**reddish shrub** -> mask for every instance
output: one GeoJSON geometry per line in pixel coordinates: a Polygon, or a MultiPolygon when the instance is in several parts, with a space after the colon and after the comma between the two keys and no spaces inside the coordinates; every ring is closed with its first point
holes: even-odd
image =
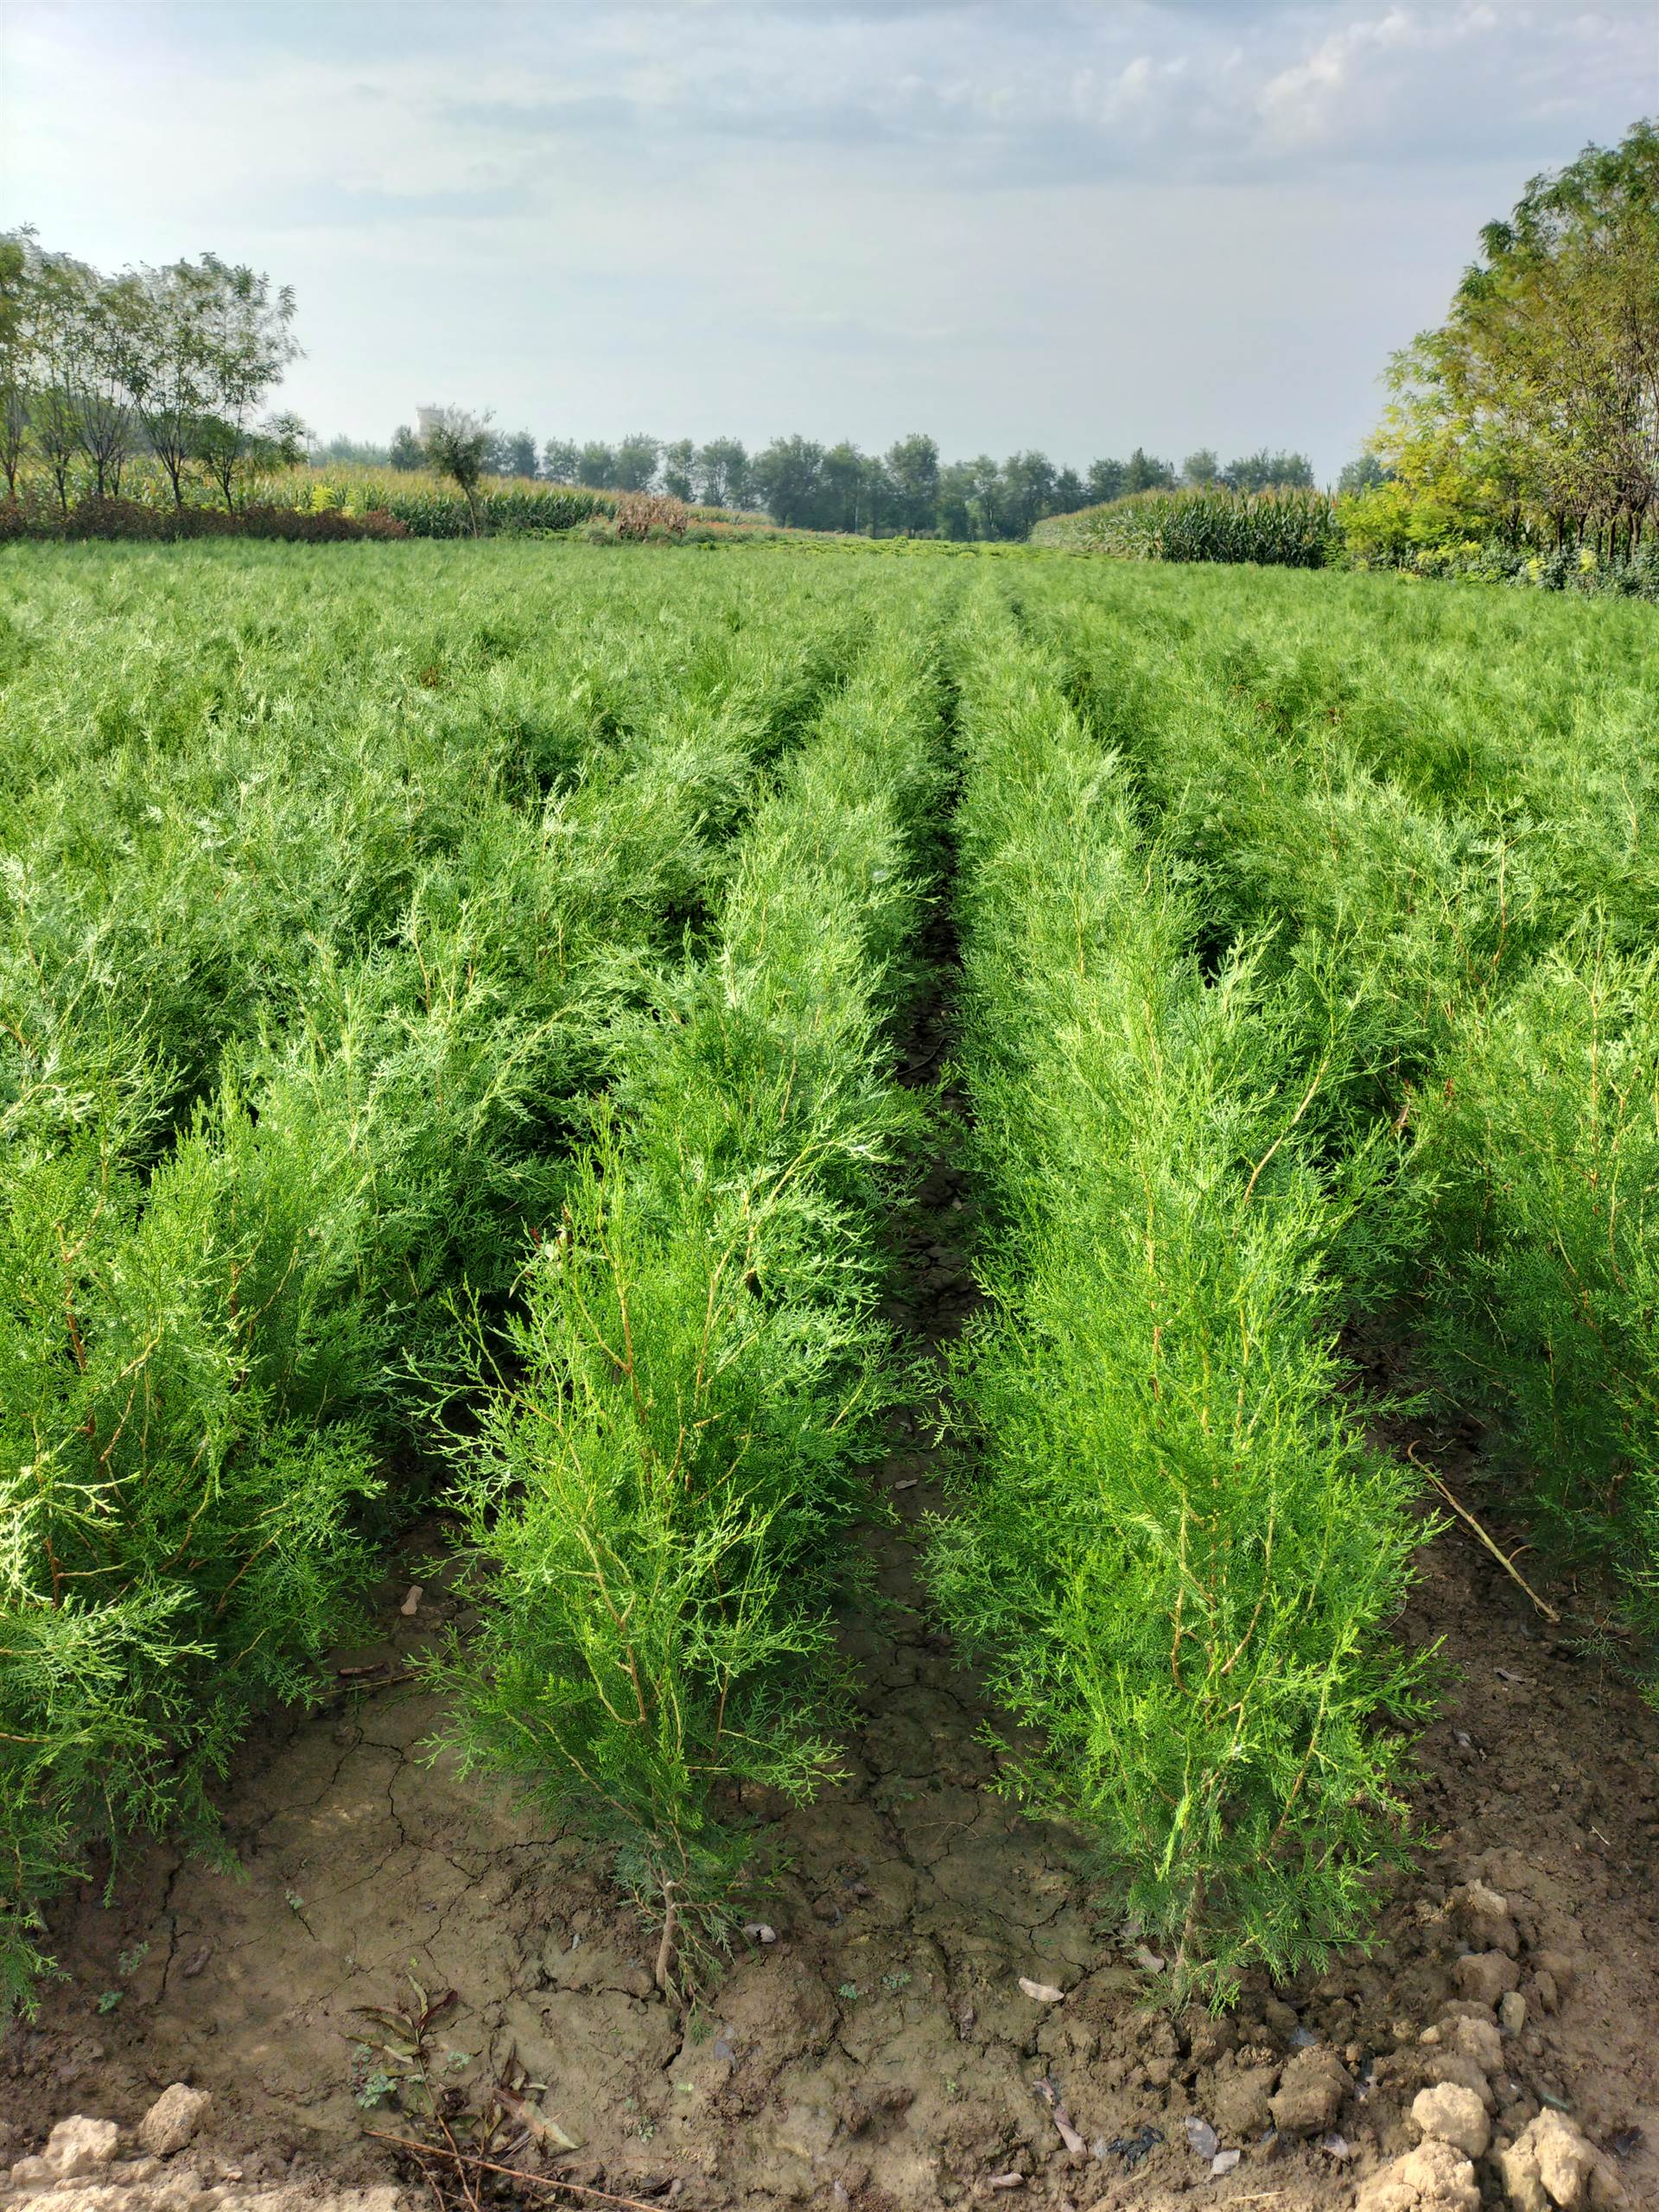
{"type": "Polygon", "coordinates": [[[0,502],[0,543],[25,537],[164,542],[208,537],[245,537],[302,543],[323,543],[404,538],[410,535],[406,525],[382,508],[356,517],[333,511],[315,512],[272,505],[251,505],[233,512],[206,506],[158,507],[124,499],[83,499],[65,516],[32,499],[0,502]]]}
{"type": "Polygon", "coordinates": [[[109,497],[83,499],[60,521],[60,534],[69,539],[156,539],[169,536],[168,512],[130,499],[109,497]]]}

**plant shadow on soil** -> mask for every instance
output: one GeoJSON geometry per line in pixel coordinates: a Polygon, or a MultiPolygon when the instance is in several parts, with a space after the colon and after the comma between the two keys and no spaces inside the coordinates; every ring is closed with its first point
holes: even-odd
{"type": "MultiPolygon", "coordinates": [[[[1659,1832],[1659,1715],[1557,1637],[1471,1535],[1459,1528],[1427,1546],[1402,1631],[1414,1645],[1442,1640],[1453,1676],[1423,1744],[1418,1809],[1437,1840],[1387,1900],[1374,1953],[1278,1990],[1255,1983],[1228,2020],[1171,2013],[1130,1956],[1109,1897],[1083,1875],[1072,1838],[1023,1816],[997,1793],[986,1704],[925,1611],[918,1566],[923,1518],[944,1505],[926,1408],[897,1414],[878,1484],[891,1510],[868,1528],[882,1604],[845,1632],[860,1696],[844,1780],[808,1808],[769,1812],[785,1868],[765,1907],[776,1942],[751,1943],[687,2020],[653,1989],[651,1939],[588,1853],[425,1754],[442,1714],[432,1697],[397,1680],[437,1624],[465,1620],[460,1593],[435,1586],[405,1616],[406,1573],[385,1582],[382,1640],[340,1656],[341,1689],[321,1711],[270,1723],[245,1746],[224,1794],[232,1869],[157,1845],[124,1868],[108,1908],[91,1886],[63,1904],[51,1931],[67,1975],[0,2044],[0,2100],[16,2150],[76,2110],[133,2122],[162,2085],[181,2078],[214,2092],[214,2150],[247,2179],[410,2180],[365,2131],[416,2132],[397,2108],[363,2109],[363,2007],[395,2005],[410,1985],[459,1994],[433,2038],[442,2079],[476,2102],[515,2053],[542,2110],[581,2145],[548,2168],[589,2188],[711,2212],[808,2204],[894,2212],[982,2199],[1086,2208],[1249,2202],[1313,2212],[1350,2206],[1365,2174],[1416,2139],[1407,2113],[1440,2047],[1418,2040],[1459,1994],[1454,1886],[1479,1878],[1510,1899],[1527,2015],[1492,2085],[1510,2127],[1556,2098],[1618,2162],[1630,2204],[1659,2204],[1659,1903],[1649,1874],[1659,1832]],[[1308,2138],[1272,2129],[1267,2100],[1288,2056],[1313,2037],[1335,2050],[1354,2085],[1328,2126],[1308,2138]],[[1205,2119],[1243,2158],[1219,2179],[1188,2144],[1185,2120],[1205,2119]],[[1040,2083],[1051,2083],[1085,2147],[1068,2151],[1040,2083]],[[1058,2005],[1024,1994],[1020,1976],[1065,1989],[1058,2005]]],[[[902,1221],[893,1318],[937,1351],[971,1308],[972,1202],[960,1169],[936,1162],[902,1221]]],[[[1415,1434],[1454,1491],[1478,1472],[1478,1437],[1415,1434]]],[[[937,1007],[918,1026],[906,1077],[931,1084],[949,1041],[937,1007]]],[[[500,2202],[580,2201],[511,2190],[500,2202]]]]}

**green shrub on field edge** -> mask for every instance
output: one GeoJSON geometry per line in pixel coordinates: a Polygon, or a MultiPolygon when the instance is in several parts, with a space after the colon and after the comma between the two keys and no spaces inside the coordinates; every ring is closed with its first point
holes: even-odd
{"type": "Polygon", "coordinates": [[[206,538],[241,537],[312,543],[399,539],[411,534],[404,522],[384,510],[370,510],[354,516],[331,510],[314,512],[279,505],[251,504],[232,511],[203,505],[166,507],[114,498],[83,499],[64,513],[40,503],[0,502],[0,542],[22,538],[172,542],[206,538]]]}
{"type": "Polygon", "coordinates": [[[1650,543],[1638,547],[1633,554],[1606,557],[1588,546],[1563,545],[1543,548],[1493,539],[1480,541],[1460,539],[1393,548],[1351,543],[1350,566],[1397,575],[1408,579],[1507,584],[1524,588],[1659,601],[1659,548],[1650,543]]]}

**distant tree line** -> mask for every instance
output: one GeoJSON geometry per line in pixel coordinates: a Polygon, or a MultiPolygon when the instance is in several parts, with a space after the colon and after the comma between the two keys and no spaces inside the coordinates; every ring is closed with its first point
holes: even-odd
{"type": "MultiPolygon", "coordinates": [[[[764,510],[785,526],[875,534],[931,534],[954,539],[1023,539],[1039,519],[1139,492],[1187,485],[1219,485],[1246,491],[1313,485],[1312,464],[1301,453],[1258,451],[1222,466],[1213,450],[1199,449],[1177,467],[1136,448],[1128,459],[1097,458],[1083,474],[1030,449],[998,461],[988,454],[961,461],[943,461],[936,441],[920,432],[899,440],[882,454],[868,454],[846,440],[829,447],[799,435],[780,438],[753,454],[736,438],[664,441],[638,433],[616,442],[548,440],[539,448],[531,432],[490,433],[483,453],[485,472],[572,486],[634,493],[661,492],[690,502],[741,510],[764,510]]],[[[344,461],[376,460],[405,470],[426,466],[430,454],[424,434],[404,424],[386,448],[360,448],[343,439],[321,450],[320,457],[344,461]]]]}
{"type": "Polygon", "coordinates": [[[299,350],[292,336],[294,294],[248,267],[226,264],[213,255],[106,276],[68,254],[42,251],[32,230],[0,233],[0,472],[11,500],[31,467],[49,481],[63,513],[74,496],[118,498],[128,466],[139,456],[157,463],[178,506],[194,480],[209,487],[233,510],[243,480],[251,470],[299,458],[303,431],[294,417],[266,417],[266,397],[299,350]]]}

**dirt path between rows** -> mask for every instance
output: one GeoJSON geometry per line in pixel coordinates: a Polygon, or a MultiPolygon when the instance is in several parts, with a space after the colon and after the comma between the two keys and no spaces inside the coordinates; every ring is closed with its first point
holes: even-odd
{"type": "MultiPolygon", "coordinates": [[[[923,1517],[944,1504],[925,1407],[897,1417],[877,1483],[893,1512],[868,1529],[882,1603],[847,1629],[861,1708],[842,1783],[803,1811],[763,1808],[789,1866],[760,1909],[776,1940],[752,1940],[689,2023],[653,1989],[650,1939],[583,1850],[457,1776],[429,1746],[442,1715],[420,1688],[392,1681],[460,1601],[437,1587],[405,1617],[408,1565],[384,1586],[382,1641],[339,1662],[384,1672],[346,1678],[330,1708],[270,1726],[246,1747],[224,1793],[232,1868],[156,1847],[125,1868],[108,1910],[90,1892],[66,1904],[52,1931],[67,1974],[0,2051],[0,2170],[72,2112],[134,2124],[161,2087],[181,2079],[213,2092],[212,2126],[168,2171],[184,2191],[164,2199],[137,2182],[109,2203],[233,2206],[258,2183],[403,2183],[410,2207],[434,2197],[366,2129],[408,2133],[418,2123],[373,2094],[373,2031],[354,2009],[454,1989],[433,2046],[457,2105],[476,2104],[515,2055],[530,2101],[578,2145],[550,2167],[586,2187],[704,2212],[809,2205],[890,2212],[978,2201],[1090,2208],[1254,2204],[1294,2212],[1351,2208],[1368,2175],[1416,2142],[1408,2107],[1425,2082],[1481,2081],[1503,2143],[1541,2111],[1565,2107],[1606,2155],[1630,2205],[1659,2208],[1659,1715],[1558,1637],[1472,1536],[1458,1530],[1429,1546],[1402,1631],[1415,1644],[1441,1638],[1457,1675],[1423,1743],[1420,1807],[1439,1839],[1389,1899],[1375,1955],[1290,1987],[1251,1986],[1231,2019],[1173,2016],[1067,1836],[1022,1817],[1001,1797],[975,1686],[926,1621],[918,1571],[923,1517]],[[1020,1977],[1064,1991],[1057,2005],[1022,1993],[1020,1977]],[[1470,1882],[1499,1894],[1503,1912],[1471,1902],[1470,1882]],[[1213,2153],[1243,2154],[1217,2177],[1213,2153]]],[[[938,1164],[903,1223],[894,1315],[937,1348],[969,1310],[972,1203],[957,1169],[938,1164]]],[[[1480,1441],[1462,1431],[1425,1441],[1454,1488],[1475,1480],[1480,1441]]],[[[931,1081],[947,1039],[932,1015],[911,1054],[911,1078],[931,1081]]],[[[505,2202],[578,2202],[503,2183],[505,2202]]],[[[1488,2164],[1485,2201],[1505,2201],[1488,2164]]]]}

